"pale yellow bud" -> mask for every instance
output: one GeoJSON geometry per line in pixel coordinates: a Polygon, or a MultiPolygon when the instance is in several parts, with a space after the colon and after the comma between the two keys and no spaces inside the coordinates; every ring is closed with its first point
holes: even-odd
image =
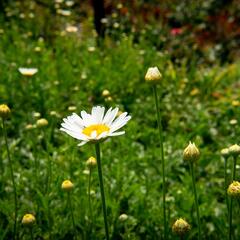
{"type": "Polygon", "coordinates": [[[92,157],[90,157],[87,161],[86,163],[89,168],[94,168],[97,164],[96,158],[92,157]]]}
{"type": "Polygon", "coordinates": [[[195,145],[195,143],[191,143],[191,141],[188,146],[185,149],[183,153],[183,159],[186,161],[192,162],[196,162],[199,158],[200,157],[200,153],[198,149],[195,145]]]}
{"type": "Polygon", "coordinates": [[[180,236],[182,236],[189,232],[191,228],[191,227],[184,219],[180,218],[181,219],[176,220],[172,227],[172,231],[176,234],[180,236]]]}
{"type": "Polygon", "coordinates": [[[102,96],[105,97],[110,96],[110,94],[109,90],[105,89],[104,91],[103,89],[102,96]]]}
{"type": "Polygon", "coordinates": [[[128,219],[128,215],[126,214],[121,214],[119,217],[119,221],[123,222],[127,220],[128,219]]]}
{"type": "Polygon", "coordinates": [[[240,182],[236,181],[233,181],[229,186],[227,191],[229,196],[235,198],[240,198],[240,182]]]}
{"type": "Polygon", "coordinates": [[[229,154],[229,149],[227,148],[225,148],[221,150],[221,155],[226,158],[228,157],[230,153],[229,154]]]}
{"type": "Polygon", "coordinates": [[[72,182],[69,180],[65,180],[64,182],[63,180],[61,187],[63,190],[68,192],[72,190],[74,186],[72,182]]]}
{"type": "Polygon", "coordinates": [[[11,112],[10,108],[5,104],[1,104],[0,107],[0,116],[2,119],[6,119],[10,116],[11,112]]]}
{"type": "Polygon", "coordinates": [[[233,156],[235,157],[239,155],[240,153],[240,146],[236,144],[235,144],[229,147],[229,153],[233,156]]]}
{"type": "Polygon", "coordinates": [[[157,67],[152,67],[148,69],[146,74],[145,77],[146,82],[152,83],[156,83],[160,81],[162,77],[162,75],[157,67]]]}
{"type": "Polygon", "coordinates": [[[30,226],[29,227],[33,225],[36,221],[35,217],[33,216],[35,215],[29,214],[25,214],[22,219],[22,224],[26,226],[30,226]]]}
{"type": "Polygon", "coordinates": [[[37,119],[36,126],[39,128],[44,127],[48,125],[48,121],[46,119],[42,118],[38,120],[37,119]]]}

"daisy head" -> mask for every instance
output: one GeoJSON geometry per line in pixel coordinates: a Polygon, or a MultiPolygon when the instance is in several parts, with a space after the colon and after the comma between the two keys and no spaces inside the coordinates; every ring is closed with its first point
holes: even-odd
{"type": "Polygon", "coordinates": [[[78,145],[81,146],[88,142],[96,142],[107,138],[108,137],[123,135],[126,131],[117,131],[121,128],[131,119],[127,112],[122,113],[117,117],[119,109],[117,108],[112,109],[112,108],[108,109],[105,113],[105,108],[100,106],[95,106],[97,107],[93,107],[90,114],[85,111],[81,111],[81,116],[74,113],[66,118],[64,118],[60,129],[68,134],[73,137],[81,141],[78,145]]]}
{"type": "Polygon", "coordinates": [[[22,75],[30,77],[34,75],[38,72],[38,69],[36,68],[20,68],[18,69],[19,71],[22,75]]]}

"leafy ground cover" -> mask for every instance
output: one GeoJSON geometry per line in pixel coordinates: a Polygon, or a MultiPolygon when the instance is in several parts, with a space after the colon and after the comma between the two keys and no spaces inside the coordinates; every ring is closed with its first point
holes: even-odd
{"type": "MultiPolygon", "coordinates": [[[[87,20],[80,31],[66,29],[66,22],[72,25],[72,20],[66,20],[64,15],[55,17],[57,29],[51,28],[45,31],[54,31],[54,37],[40,33],[45,25],[39,25],[46,15],[32,17],[28,11],[23,18],[10,17],[1,19],[0,49],[0,103],[7,103],[11,110],[11,116],[6,123],[17,191],[18,205],[17,231],[20,239],[30,239],[31,235],[28,228],[22,226],[21,221],[24,214],[31,213],[36,216],[36,223],[33,228],[34,239],[72,239],[77,236],[81,239],[104,239],[104,233],[100,193],[96,168],[92,170],[91,198],[93,214],[91,219],[88,204],[88,194],[89,172],[86,162],[90,156],[95,156],[94,146],[90,144],[81,147],[77,146],[77,141],[59,131],[62,119],[74,112],[78,113],[82,110],[90,111],[93,105],[101,105],[107,108],[118,106],[122,112],[126,111],[133,117],[125,128],[126,132],[124,136],[107,140],[102,146],[102,161],[107,203],[108,220],[112,239],[163,239],[162,192],[162,176],[156,116],[152,88],[143,80],[147,69],[152,66],[158,66],[163,76],[162,80],[158,86],[158,92],[162,95],[161,106],[164,134],[164,146],[166,166],[168,235],[170,239],[178,239],[171,231],[171,226],[177,218],[183,217],[193,226],[186,239],[197,239],[196,219],[189,166],[183,161],[182,153],[189,141],[194,141],[201,152],[201,156],[196,166],[196,174],[203,239],[227,239],[228,225],[224,186],[224,161],[219,150],[239,142],[239,91],[240,67],[237,60],[225,63],[202,61],[189,50],[187,58],[173,59],[172,51],[162,50],[141,35],[137,42],[134,34],[121,32],[117,36],[117,28],[100,45],[96,45],[96,35],[88,31],[91,19],[87,20]],[[76,228],[73,227],[68,194],[61,189],[61,183],[68,178],[75,184],[70,196],[76,228]],[[23,76],[19,71],[19,67],[36,67],[39,71],[32,77],[23,76]],[[36,124],[39,118],[47,119],[48,125],[39,129],[36,124]],[[127,214],[127,219],[121,218],[121,214],[127,214]]],[[[13,190],[3,135],[1,133],[0,144],[0,197],[0,239],[13,239],[14,212],[13,190]]],[[[239,224],[239,200],[234,202],[233,227],[236,239],[240,235],[239,224]]],[[[231,162],[231,157],[229,161],[228,180],[230,184],[231,162]]],[[[239,161],[237,162],[237,177],[239,180],[239,161]]],[[[21,8],[9,9],[14,12],[21,8]]],[[[177,44],[182,43],[180,37],[177,44]]]]}

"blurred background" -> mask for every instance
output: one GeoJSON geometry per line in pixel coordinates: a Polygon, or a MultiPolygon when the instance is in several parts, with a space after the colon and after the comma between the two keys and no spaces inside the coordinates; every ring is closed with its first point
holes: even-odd
{"type": "MultiPolygon", "coordinates": [[[[239,45],[240,41],[240,0],[204,0],[192,1],[188,0],[184,1],[170,0],[163,1],[147,0],[117,1],[103,0],[99,1],[95,0],[88,1],[84,0],[57,0],[53,1],[43,0],[38,0],[34,1],[28,0],[17,1],[9,0],[5,0],[0,2],[1,16],[1,21],[7,22],[18,21],[18,30],[35,39],[42,37],[50,44],[54,41],[55,37],[59,34],[65,34],[76,31],[81,39],[93,34],[97,34],[101,37],[109,38],[113,41],[117,41],[124,34],[131,35],[135,42],[137,43],[143,39],[160,51],[169,51],[173,60],[177,61],[180,58],[192,59],[193,53],[195,58],[211,63],[217,61],[217,62],[232,61],[240,55],[239,45]],[[28,27],[31,23],[35,26],[30,32],[28,27]]],[[[0,33],[3,34],[3,28],[0,33]]]]}

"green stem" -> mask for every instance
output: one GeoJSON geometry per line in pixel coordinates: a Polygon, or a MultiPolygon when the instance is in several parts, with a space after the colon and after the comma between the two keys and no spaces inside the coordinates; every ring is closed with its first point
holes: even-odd
{"type": "MultiPolygon", "coordinates": [[[[229,240],[233,239],[232,238],[232,235],[234,235],[232,232],[232,211],[233,201],[231,197],[230,200],[229,215],[229,240]]],[[[233,165],[232,169],[233,167],[232,172],[232,183],[235,179],[236,175],[236,169],[237,157],[234,157],[233,165]]]]}
{"type": "Polygon", "coordinates": [[[163,209],[164,227],[164,239],[167,239],[167,228],[166,209],[166,191],[165,172],[165,164],[164,159],[163,140],[163,132],[162,121],[159,106],[158,96],[157,89],[157,88],[154,84],[153,89],[155,100],[155,104],[157,115],[158,128],[159,132],[160,142],[160,146],[162,167],[162,179],[163,185],[162,189],[163,193],[163,209]]]}
{"type": "Polygon", "coordinates": [[[194,169],[194,165],[191,161],[190,166],[190,168],[192,180],[193,190],[194,191],[195,205],[197,214],[198,230],[198,240],[202,239],[201,238],[201,225],[200,220],[199,207],[197,193],[196,189],[195,174],[194,169]]]}
{"type": "Polygon", "coordinates": [[[90,223],[90,230],[89,228],[90,232],[90,236],[91,235],[91,231],[93,218],[92,212],[91,199],[91,178],[92,170],[90,166],[89,170],[89,174],[88,185],[88,203],[89,207],[90,223]]]}
{"type": "Polygon", "coordinates": [[[68,192],[68,201],[70,209],[71,216],[72,220],[73,227],[74,229],[75,234],[76,232],[76,228],[73,212],[72,202],[71,199],[70,192],[68,192]]]}
{"type": "Polygon", "coordinates": [[[109,240],[109,236],[107,220],[107,213],[105,199],[104,187],[102,173],[101,159],[100,150],[100,144],[97,142],[95,145],[96,154],[98,170],[99,181],[101,193],[102,203],[103,212],[105,228],[106,240],[109,240]]]}
{"type": "Polygon", "coordinates": [[[34,240],[33,230],[31,226],[30,228],[30,232],[31,240],[34,240]]]}
{"type": "Polygon", "coordinates": [[[227,207],[227,212],[229,217],[229,201],[227,193],[227,187],[228,189],[227,182],[227,157],[224,157],[224,177],[225,181],[224,185],[225,191],[225,195],[227,207]]]}
{"type": "Polygon", "coordinates": [[[15,213],[14,220],[14,232],[13,239],[15,239],[17,231],[17,216],[18,212],[17,208],[18,206],[17,197],[17,193],[15,181],[14,176],[13,170],[13,166],[12,161],[10,155],[9,147],[8,143],[7,136],[6,128],[4,119],[2,119],[3,125],[3,132],[6,146],[8,159],[9,163],[11,178],[13,186],[14,196],[15,213]]]}

